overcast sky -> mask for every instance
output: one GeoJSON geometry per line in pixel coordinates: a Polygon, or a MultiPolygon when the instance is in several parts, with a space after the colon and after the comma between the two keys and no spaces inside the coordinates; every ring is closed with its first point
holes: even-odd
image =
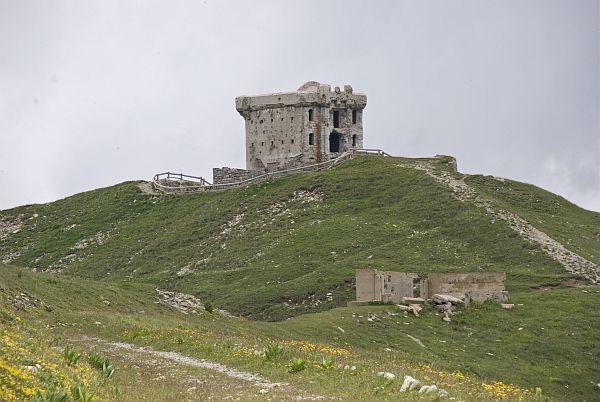
{"type": "Polygon", "coordinates": [[[559,194],[585,208],[599,210],[598,2],[590,0],[406,1],[216,1],[46,1],[0,0],[0,209],[28,203],[46,202],[82,191],[134,179],[150,179],[154,173],[170,170],[211,177],[212,166],[244,167],[244,122],[235,109],[234,96],[294,90],[308,79],[339,86],[349,84],[369,96],[364,116],[365,147],[382,148],[393,155],[415,157],[448,154],[457,156],[460,171],[495,175],[532,183],[559,194]]]}

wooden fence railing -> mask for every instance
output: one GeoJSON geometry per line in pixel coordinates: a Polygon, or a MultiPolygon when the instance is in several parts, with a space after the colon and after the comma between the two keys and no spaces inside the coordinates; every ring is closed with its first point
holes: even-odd
{"type": "Polygon", "coordinates": [[[241,187],[286,176],[297,173],[316,171],[327,169],[336,166],[344,161],[352,158],[358,155],[368,155],[391,156],[381,149],[358,149],[345,152],[335,159],[320,163],[277,171],[269,172],[239,182],[220,184],[212,184],[201,177],[169,172],[161,173],[155,175],[153,181],[153,185],[155,189],[168,193],[182,193],[206,191],[218,191],[241,187]]]}

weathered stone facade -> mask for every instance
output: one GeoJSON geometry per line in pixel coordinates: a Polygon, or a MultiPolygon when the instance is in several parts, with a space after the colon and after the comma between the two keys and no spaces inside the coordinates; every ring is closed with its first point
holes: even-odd
{"type": "Polygon", "coordinates": [[[436,294],[442,294],[454,296],[459,296],[466,295],[469,300],[480,302],[488,300],[504,303],[508,300],[508,293],[505,289],[505,273],[501,272],[473,272],[469,273],[430,273],[426,279],[421,280],[420,287],[421,298],[427,299],[432,297],[436,294]]]}
{"type": "Polygon", "coordinates": [[[363,148],[363,110],[366,106],[367,95],[354,93],[350,85],[345,85],[343,91],[337,86],[332,91],[331,86],[310,81],[299,87],[298,91],[255,96],[241,96],[236,98],[236,109],[245,118],[246,144],[246,170],[272,170],[318,163],[335,158],[345,151],[363,148]]]}
{"type": "Polygon", "coordinates": [[[403,297],[413,297],[413,287],[414,281],[418,278],[417,274],[411,273],[388,271],[382,271],[374,269],[360,269],[356,271],[356,301],[361,302],[378,301],[399,303],[403,297]]]}
{"type": "Polygon", "coordinates": [[[425,300],[441,294],[469,301],[482,302],[488,300],[504,303],[508,300],[508,293],[505,288],[505,273],[499,272],[443,273],[431,273],[425,278],[419,278],[417,274],[413,273],[389,271],[382,271],[375,269],[357,269],[356,274],[356,300],[355,304],[361,304],[376,301],[400,303],[404,298],[413,298],[415,285],[419,285],[419,296],[425,300]]]}
{"type": "Polygon", "coordinates": [[[213,168],[213,183],[218,184],[223,184],[236,183],[244,181],[265,174],[261,171],[240,169],[235,168],[223,167],[221,168],[213,168]]]}

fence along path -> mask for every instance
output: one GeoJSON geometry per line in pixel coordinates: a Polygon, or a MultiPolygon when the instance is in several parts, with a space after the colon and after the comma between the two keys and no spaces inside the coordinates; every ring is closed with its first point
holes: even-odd
{"type": "Polygon", "coordinates": [[[252,178],[237,182],[221,184],[212,184],[202,177],[169,172],[160,173],[155,175],[152,182],[155,189],[166,193],[183,193],[209,191],[219,191],[242,187],[248,185],[278,178],[297,173],[306,172],[317,171],[331,168],[347,160],[359,155],[370,155],[391,156],[381,149],[358,149],[356,150],[346,151],[336,158],[325,162],[272,172],[268,172],[252,178]]]}

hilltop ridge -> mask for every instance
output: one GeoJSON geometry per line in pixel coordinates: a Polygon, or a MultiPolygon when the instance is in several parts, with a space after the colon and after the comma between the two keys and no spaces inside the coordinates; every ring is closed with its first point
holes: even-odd
{"type": "Polygon", "coordinates": [[[72,196],[49,204],[20,207],[1,212],[0,260],[40,271],[57,272],[94,279],[149,282],[165,288],[190,293],[237,314],[260,319],[274,320],[342,305],[353,298],[352,282],[355,268],[374,267],[389,270],[408,270],[422,274],[434,271],[506,270],[510,291],[575,277],[593,282],[598,280],[600,214],[583,210],[560,197],[529,185],[490,177],[466,175],[451,171],[443,159],[422,159],[359,157],[334,169],[292,176],[261,184],[220,193],[171,196],[143,194],[135,181],[72,196]],[[533,198],[534,209],[526,207],[533,198]]]}
{"type": "Polygon", "coordinates": [[[535,186],[498,178],[456,173],[443,158],[413,159],[369,156],[349,160],[330,170],[295,175],[229,191],[174,195],[149,194],[146,182],[128,182],[71,196],[55,202],[0,211],[0,264],[0,271],[0,321],[4,327],[0,347],[5,353],[0,362],[11,374],[11,388],[0,388],[0,397],[51,389],[41,376],[82,376],[101,398],[112,399],[105,381],[97,382],[89,365],[63,365],[55,346],[84,348],[87,353],[103,352],[115,364],[114,380],[125,400],[224,397],[291,399],[296,398],[388,399],[400,397],[403,375],[410,375],[460,400],[543,400],[547,394],[557,400],[592,400],[597,397],[597,376],[600,288],[591,284],[597,277],[600,216],[535,186]],[[506,286],[515,309],[505,310],[494,304],[474,304],[445,322],[427,305],[419,317],[408,316],[391,306],[342,307],[354,297],[354,270],[365,267],[414,272],[424,276],[431,272],[506,271],[506,286]],[[209,369],[223,374],[201,390],[182,384],[203,382],[209,369]],[[271,344],[283,347],[282,357],[268,361],[263,353],[271,344]],[[308,364],[300,377],[288,371],[293,358],[308,364]],[[25,374],[31,361],[43,368],[33,378],[25,374]],[[148,357],[169,363],[148,365],[148,357]],[[40,345],[35,350],[19,347],[28,343],[40,345]]]}

